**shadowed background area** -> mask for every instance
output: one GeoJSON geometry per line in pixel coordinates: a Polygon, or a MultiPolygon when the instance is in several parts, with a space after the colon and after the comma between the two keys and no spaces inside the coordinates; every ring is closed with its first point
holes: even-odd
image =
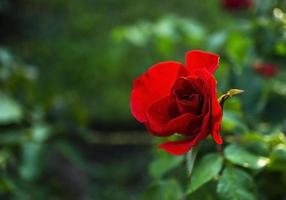
{"type": "MultiPolygon", "coordinates": [[[[222,131],[229,144],[245,136],[247,145],[252,151],[271,158],[273,165],[260,176],[253,175],[258,186],[259,199],[285,199],[286,175],[286,143],[284,139],[286,128],[286,95],[285,70],[286,48],[286,2],[282,0],[260,0],[252,1],[218,0],[212,1],[200,0],[170,0],[166,2],[147,0],[143,1],[125,0],[51,0],[47,1],[27,0],[0,0],[0,195],[0,199],[31,200],[82,200],[97,199],[102,200],[151,199],[176,200],[181,187],[172,179],[162,179],[172,169],[172,175],[186,183],[183,166],[173,171],[173,167],[182,161],[180,157],[172,158],[156,149],[156,145],[161,139],[152,137],[145,132],[145,128],[130,115],[129,100],[133,79],[145,71],[155,63],[170,60],[184,62],[185,52],[191,49],[200,49],[218,53],[221,57],[220,66],[215,75],[218,81],[219,95],[231,88],[240,88],[246,90],[244,94],[226,103],[222,131]],[[161,181],[160,189],[151,185],[154,181],[161,181]],[[279,151],[276,158],[272,151],[276,144],[279,151]],[[256,137],[255,145],[247,144],[256,137]],[[267,139],[268,135],[274,135],[278,138],[267,139]]],[[[221,199],[215,195],[206,196],[203,189],[192,197],[192,199],[221,199]]],[[[204,152],[213,151],[213,143],[207,140],[204,152]]]]}

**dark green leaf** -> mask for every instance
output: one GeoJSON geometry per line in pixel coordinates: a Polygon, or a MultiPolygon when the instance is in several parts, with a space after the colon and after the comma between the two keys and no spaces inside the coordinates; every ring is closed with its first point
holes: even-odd
{"type": "Polygon", "coordinates": [[[217,185],[217,181],[215,180],[213,180],[205,184],[201,187],[192,193],[188,195],[187,196],[186,200],[218,200],[216,189],[217,185]]]}
{"type": "Polygon", "coordinates": [[[254,183],[251,176],[250,176],[245,172],[239,169],[235,168],[226,168],[223,172],[222,176],[221,177],[217,186],[217,191],[219,196],[221,200],[254,200],[256,199],[254,183]]]}
{"type": "Polygon", "coordinates": [[[173,180],[163,180],[165,181],[160,181],[153,185],[148,189],[144,195],[143,200],[180,200],[182,197],[182,191],[177,181],[173,180]]]}
{"type": "Polygon", "coordinates": [[[189,188],[187,192],[189,194],[196,190],[203,185],[211,180],[216,176],[217,176],[220,171],[222,167],[223,162],[223,158],[218,154],[209,154],[205,156],[196,164],[191,177],[191,183],[189,188]]]}

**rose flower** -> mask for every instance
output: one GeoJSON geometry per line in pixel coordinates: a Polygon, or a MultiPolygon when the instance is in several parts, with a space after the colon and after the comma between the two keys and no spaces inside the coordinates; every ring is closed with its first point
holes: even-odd
{"type": "Polygon", "coordinates": [[[279,70],[277,66],[273,64],[269,63],[266,63],[256,62],[253,66],[254,69],[256,73],[257,73],[263,76],[263,77],[268,78],[275,77],[279,72],[279,70]]]}
{"type": "Polygon", "coordinates": [[[154,65],[146,72],[134,80],[133,87],[131,94],[131,111],[133,115],[139,122],[144,123],[149,132],[155,136],[166,137],[175,134],[183,135],[183,139],[178,141],[171,141],[161,144],[159,147],[172,154],[179,155],[188,152],[190,148],[194,146],[210,134],[216,143],[222,144],[222,140],[219,134],[222,117],[222,110],[216,95],[216,80],[213,75],[217,68],[219,63],[219,56],[214,54],[198,50],[193,50],[186,53],[186,65],[172,61],[162,62],[154,65]]]}
{"type": "Polygon", "coordinates": [[[222,0],[221,2],[223,7],[226,9],[231,10],[238,10],[245,9],[249,8],[253,6],[253,0],[222,0]]]}

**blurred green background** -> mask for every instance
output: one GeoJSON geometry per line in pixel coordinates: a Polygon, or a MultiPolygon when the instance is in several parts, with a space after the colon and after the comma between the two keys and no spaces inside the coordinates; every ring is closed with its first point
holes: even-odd
{"type": "MultiPolygon", "coordinates": [[[[225,136],[227,166],[237,165],[248,173],[247,180],[253,180],[255,191],[243,190],[244,194],[249,194],[238,199],[268,199],[281,200],[286,198],[286,105],[286,75],[285,71],[286,51],[286,2],[282,0],[253,0],[240,7],[236,3],[228,5],[226,0],[203,1],[195,0],[144,1],[124,0],[51,0],[47,1],[31,0],[0,0],[0,179],[0,199],[31,200],[87,200],[92,199],[105,200],[148,199],[152,200],[203,199],[237,199],[226,195],[219,189],[215,190],[213,184],[219,180],[213,180],[190,196],[182,195],[188,186],[187,178],[181,157],[171,157],[156,149],[157,140],[145,133],[144,127],[132,118],[129,108],[129,98],[133,79],[145,71],[156,62],[171,60],[184,62],[184,53],[191,49],[200,49],[218,53],[221,57],[219,70],[215,74],[218,81],[219,95],[231,88],[239,88],[245,90],[244,94],[226,103],[222,131],[225,136]],[[243,154],[247,151],[251,156],[258,155],[267,158],[267,166],[251,166],[251,160],[258,159],[243,154]],[[267,65],[276,70],[270,75],[259,70],[267,65]],[[241,154],[240,148],[245,148],[241,154]]],[[[205,141],[203,150],[199,154],[199,158],[215,150],[213,142],[205,141]]],[[[242,3],[245,1],[229,1],[242,3]]],[[[241,185],[246,185],[242,180],[241,185]]]]}

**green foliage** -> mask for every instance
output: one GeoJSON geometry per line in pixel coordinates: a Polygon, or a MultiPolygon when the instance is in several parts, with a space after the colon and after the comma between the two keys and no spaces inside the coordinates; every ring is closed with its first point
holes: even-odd
{"type": "Polygon", "coordinates": [[[190,186],[187,193],[192,193],[204,184],[213,179],[213,178],[217,176],[221,169],[223,164],[223,158],[218,154],[209,154],[205,156],[204,156],[195,166],[193,173],[191,175],[190,180],[191,178],[190,186]]]}
{"type": "Polygon", "coordinates": [[[257,199],[255,193],[255,185],[253,180],[251,176],[244,171],[241,170],[237,168],[230,167],[225,169],[224,170],[218,184],[217,189],[220,199],[225,200],[253,200],[257,199]]]}
{"type": "Polygon", "coordinates": [[[277,145],[272,151],[270,157],[271,160],[270,167],[273,170],[284,171],[286,166],[286,146],[281,144],[279,145],[277,145]]]}
{"type": "Polygon", "coordinates": [[[149,189],[146,192],[143,198],[143,200],[155,200],[159,199],[166,200],[180,200],[182,197],[182,192],[180,187],[176,180],[163,180],[165,181],[158,182],[153,185],[151,185],[149,189]]]}
{"type": "Polygon", "coordinates": [[[269,159],[268,158],[256,155],[248,151],[244,148],[243,147],[236,144],[232,144],[228,146],[224,149],[225,156],[231,163],[237,164],[247,168],[255,169],[259,169],[264,167],[269,163],[269,159]]]}
{"type": "Polygon", "coordinates": [[[3,94],[0,94],[0,111],[1,109],[0,116],[0,124],[4,124],[20,122],[22,119],[22,109],[19,104],[18,104],[11,98],[10,98],[3,94]]]}
{"type": "Polygon", "coordinates": [[[177,156],[175,157],[171,155],[165,153],[161,151],[161,152],[156,155],[154,160],[150,165],[149,172],[152,178],[153,177],[155,179],[159,179],[161,178],[168,172],[174,168],[178,166],[183,162],[184,158],[183,156],[177,156]]]}
{"type": "Polygon", "coordinates": [[[192,147],[188,153],[187,151],[186,158],[186,163],[187,167],[188,175],[191,176],[194,166],[197,156],[199,150],[199,146],[194,146],[196,147],[192,147]]]}

